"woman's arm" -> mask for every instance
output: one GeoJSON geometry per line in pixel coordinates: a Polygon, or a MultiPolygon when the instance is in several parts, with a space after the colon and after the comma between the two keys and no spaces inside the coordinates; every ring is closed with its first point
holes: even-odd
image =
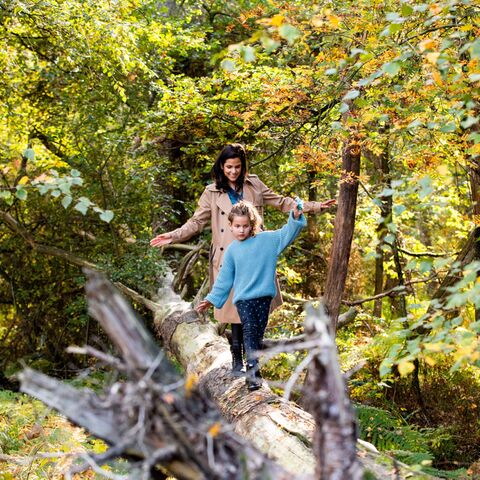
{"type": "MultiPolygon", "coordinates": [[[[289,212],[295,207],[296,203],[294,199],[289,197],[285,197],[275,193],[260,180],[257,179],[261,194],[265,205],[269,205],[284,212],[289,212]]],[[[305,201],[303,207],[304,212],[308,212],[316,214],[322,213],[327,209],[336,204],[336,199],[331,199],[323,202],[305,201]]]]}
{"type": "Polygon", "coordinates": [[[167,244],[174,243],[180,243],[187,240],[193,236],[201,232],[210,221],[211,219],[211,194],[205,189],[198,202],[198,206],[193,215],[184,225],[173,231],[160,234],[150,241],[150,245],[153,247],[160,247],[167,244]]]}

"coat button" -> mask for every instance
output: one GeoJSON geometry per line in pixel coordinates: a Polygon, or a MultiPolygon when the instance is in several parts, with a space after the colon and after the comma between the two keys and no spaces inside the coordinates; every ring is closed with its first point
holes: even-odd
{"type": "Polygon", "coordinates": [[[224,215],[224,213],[225,212],[221,211],[221,215],[224,215]]]}
{"type": "Polygon", "coordinates": [[[220,250],[223,251],[225,249],[222,247],[220,247],[220,250]]]}
{"type": "Polygon", "coordinates": [[[221,230],[222,234],[224,231],[223,227],[221,230]]]}

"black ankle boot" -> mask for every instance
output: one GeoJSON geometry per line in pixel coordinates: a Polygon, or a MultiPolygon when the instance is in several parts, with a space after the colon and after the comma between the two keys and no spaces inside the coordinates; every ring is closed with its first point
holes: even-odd
{"type": "Polygon", "coordinates": [[[241,344],[235,344],[231,346],[232,360],[232,372],[233,376],[241,376],[245,374],[245,368],[243,360],[241,344]]]}
{"type": "Polygon", "coordinates": [[[246,385],[249,392],[254,391],[260,389],[262,385],[262,378],[259,371],[258,364],[247,364],[246,381],[246,385]]]}

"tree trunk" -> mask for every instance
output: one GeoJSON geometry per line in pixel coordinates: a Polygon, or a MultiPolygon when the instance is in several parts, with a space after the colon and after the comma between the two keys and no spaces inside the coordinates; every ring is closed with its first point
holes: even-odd
{"type": "Polygon", "coordinates": [[[344,149],[342,156],[342,174],[339,193],[337,213],[335,219],[332,249],[328,267],[324,299],[327,312],[335,329],[339,313],[342,295],[344,290],[347,274],[355,221],[358,186],[358,178],[360,171],[360,146],[353,140],[344,149]]]}
{"type": "MultiPolygon", "coordinates": [[[[388,232],[388,225],[392,220],[392,195],[380,195],[381,207],[381,220],[378,225],[377,230],[377,241],[375,263],[375,285],[374,296],[382,293],[384,289],[384,260],[385,254],[384,252],[385,238],[388,232]]],[[[380,177],[379,181],[380,187],[391,188],[388,142],[383,152],[374,162],[380,173],[380,177]]],[[[383,298],[377,298],[374,302],[373,315],[380,318],[382,314],[382,308],[383,298]]]]}
{"type": "MultiPolygon", "coordinates": [[[[472,194],[473,214],[473,218],[476,230],[480,230],[480,156],[478,155],[470,159],[471,163],[470,170],[470,181],[472,194]]],[[[477,235],[474,248],[475,252],[474,259],[480,261],[480,244],[479,235],[477,235]]],[[[480,307],[475,307],[475,320],[480,322],[480,307]]],[[[478,132],[480,129],[478,123],[473,128],[478,132]]],[[[480,275],[480,270],[477,273],[477,280],[480,275]]],[[[477,115],[479,112],[477,108],[477,115]]]]}
{"type": "Polygon", "coordinates": [[[472,230],[464,246],[456,258],[451,269],[444,278],[439,287],[433,296],[430,304],[427,313],[431,313],[440,308],[446,303],[447,298],[450,293],[449,288],[459,281],[462,277],[461,269],[477,258],[480,258],[480,225],[472,230]]]}

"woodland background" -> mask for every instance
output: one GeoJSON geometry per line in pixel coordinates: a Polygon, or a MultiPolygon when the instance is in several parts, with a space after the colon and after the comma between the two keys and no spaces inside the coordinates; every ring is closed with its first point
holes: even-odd
{"type": "MultiPolygon", "coordinates": [[[[69,444],[77,433],[50,425],[63,421],[43,412],[43,434],[27,438],[41,406],[15,392],[14,374],[24,364],[69,380],[89,370],[98,383],[108,382],[108,372],[99,372],[89,360],[65,353],[66,346],[88,344],[109,348],[106,336],[87,314],[81,266],[94,263],[112,278],[151,298],[168,267],[175,271],[184,251],[150,249],[148,240],[183,223],[194,211],[198,197],[210,179],[210,167],[223,145],[235,141],[246,145],[251,171],[278,193],[320,200],[336,197],[341,182],[359,183],[354,234],[341,312],[354,305],[359,310],[354,323],[338,330],[337,343],[344,370],[363,365],[350,379],[351,396],[358,408],[362,437],[408,464],[446,478],[480,478],[480,344],[480,258],[478,240],[480,235],[479,6],[474,0],[420,1],[341,0],[335,1],[250,1],[48,0],[38,1],[0,0],[0,370],[4,391],[0,393],[0,446],[3,454],[28,454],[39,445],[69,444]],[[341,180],[342,153],[348,145],[360,154],[360,176],[341,180]]],[[[334,211],[308,219],[308,229],[281,260],[279,270],[283,290],[295,298],[272,317],[268,337],[294,336],[302,329],[301,299],[323,296],[335,215],[334,211]]],[[[303,354],[280,354],[265,367],[271,381],[285,381],[303,354]]],[[[206,260],[202,257],[178,289],[190,301],[206,276],[206,260]]],[[[285,221],[282,213],[266,210],[266,227],[275,229],[285,221]]],[[[2,478],[26,478],[23,467],[6,467],[2,478]]],[[[36,464],[38,479],[54,467],[36,464]]],[[[148,324],[149,312],[136,306],[148,324]]],[[[210,238],[208,230],[192,243],[210,238]]]]}

